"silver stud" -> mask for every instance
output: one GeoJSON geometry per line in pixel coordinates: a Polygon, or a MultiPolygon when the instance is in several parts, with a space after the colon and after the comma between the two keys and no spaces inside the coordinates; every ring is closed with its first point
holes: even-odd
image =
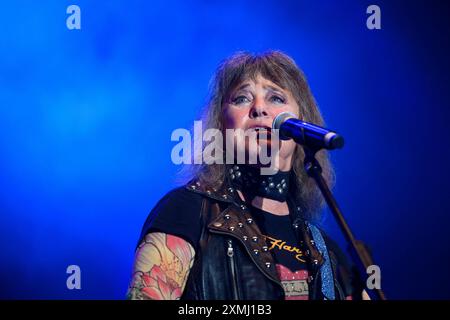
{"type": "Polygon", "coordinates": [[[251,218],[249,218],[246,220],[248,224],[252,224],[253,223],[253,219],[251,218]]]}
{"type": "Polygon", "coordinates": [[[286,183],[283,183],[282,186],[283,189],[286,189],[287,187],[286,183]]]}
{"type": "Polygon", "coordinates": [[[266,262],[265,264],[267,268],[270,268],[271,267],[271,263],[270,262],[266,262]]]}
{"type": "Polygon", "coordinates": [[[259,254],[259,250],[258,249],[254,249],[253,251],[255,255],[258,255],[259,254]]]}
{"type": "Polygon", "coordinates": [[[200,184],[197,180],[196,185],[199,186],[200,186],[200,184]]]}
{"type": "Polygon", "coordinates": [[[241,172],[240,171],[236,171],[235,175],[237,175],[235,176],[239,178],[241,176],[241,172]]]}
{"type": "Polygon", "coordinates": [[[269,184],[269,188],[273,188],[275,186],[273,182],[270,182],[269,184]]]}
{"type": "Polygon", "coordinates": [[[209,190],[208,190],[205,192],[209,195],[211,195],[211,191],[209,190]]]}
{"type": "Polygon", "coordinates": [[[234,231],[235,227],[233,226],[231,226],[228,228],[230,231],[234,231]]]}
{"type": "Polygon", "coordinates": [[[281,182],[281,184],[285,184],[285,179],[282,179],[281,182]]]}
{"type": "Polygon", "coordinates": [[[233,169],[229,169],[229,173],[232,174],[234,172],[233,169]]]}
{"type": "Polygon", "coordinates": [[[238,223],[239,228],[242,228],[243,227],[243,223],[238,223]]]}
{"type": "Polygon", "coordinates": [[[315,242],[312,238],[310,241],[311,245],[315,245],[315,242]]]}
{"type": "Polygon", "coordinates": [[[228,187],[228,191],[231,193],[235,192],[234,191],[234,188],[230,187],[229,189],[228,187]]]}
{"type": "Polygon", "coordinates": [[[223,197],[221,198],[227,199],[229,197],[225,194],[221,196],[223,197]]]}
{"type": "Polygon", "coordinates": [[[194,185],[189,186],[191,187],[191,189],[195,190],[196,188],[196,186],[194,185]]]}
{"type": "Polygon", "coordinates": [[[231,219],[230,218],[230,215],[228,214],[227,214],[223,217],[227,220],[231,219]]]}
{"type": "Polygon", "coordinates": [[[257,242],[258,241],[258,237],[257,236],[253,236],[252,239],[253,242],[257,242]]]}
{"type": "Polygon", "coordinates": [[[231,179],[234,180],[235,179],[235,175],[233,174],[231,174],[231,179]]]}
{"type": "Polygon", "coordinates": [[[299,227],[297,223],[294,223],[293,226],[295,229],[299,229],[297,228],[299,227]]]}
{"type": "Polygon", "coordinates": [[[279,188],[278,191],[281,195],[283,193],[283,189],[279,188]]]}
{"type": "Polygon", "coordinates": [[[317,265],[318,264],[318,260],[316,259],[314,259],[313,262],[314,265],[317,265]]]}
{"type": "Polygon", "coordinates": [[[248,240],[248,237],[247,236],[243,236],[243,240],[246,241],[248,240]]]}
{"type": "Polygon", "coordinates": [[[261,184],[263,185],[261,186],[266,186],[266,184],[267,184],[265,180],[263,180],[261,184]]]}
{"type": "Polygon", "coordinates": [[[263,246],[262,249],[263,252],[267,252],[268,251],[268,247],[267,246],[263,246]]]}
{"type": "Polygon", "coordinates": [[[247,207],[244,205],[242,205],[240,206],[242,210],[246,210],[247,207]]]}
{"type": "Polygon", "coordinates": [[[239,166],[235,165],[234,165],[233,169],[235,170],[239,170],[239,166]]]}

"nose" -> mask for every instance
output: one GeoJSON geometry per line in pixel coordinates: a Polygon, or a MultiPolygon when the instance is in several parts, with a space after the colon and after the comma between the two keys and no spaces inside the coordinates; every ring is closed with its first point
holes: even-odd
{"type": "Polygon", "coordinates": [[[249,117],[252,119],[253,119],[261,117],[267,117],[268,115],[267,109],[265,104],[264,101],[263,101],[259,99],[255,99],[255,102],[251,108],[250,111],[249,117]]]}

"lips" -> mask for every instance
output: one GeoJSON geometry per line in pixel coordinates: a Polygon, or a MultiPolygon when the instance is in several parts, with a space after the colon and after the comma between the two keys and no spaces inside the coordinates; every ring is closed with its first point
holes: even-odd
{"type": "Polygon", "coordinates": [[[263,125],[259,124],[259,125],[254,124],[256,125],[252,125],[247,128],[247,129],[252,130],[259,131],[257,132],[264,131],[268,131],[270,134],[271,128],[270,126],[263,125]]]}
{"type": "Polygon", "coordinates": [[[260,124],[254,124],[256,125],[251,125],[246,129],[250,131],[255,131],[258,138],[258,139],[269,140],[271,139],[271,130],[272,130],[270,126],[268,126],[260,124]]]}

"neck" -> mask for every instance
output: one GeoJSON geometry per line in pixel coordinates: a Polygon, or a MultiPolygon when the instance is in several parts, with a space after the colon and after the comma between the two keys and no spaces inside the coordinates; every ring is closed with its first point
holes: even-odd
{"type": "Polygon", "coordinates": [[[228,175],[230,183],[239,193],[241,199],[250,204],[265,211],[280,215],[287,214],[289,211],[286,201],[289,190],[290,171],[279,171],[275,174],[271,175],[261,175],[259,168],[242,165],[234,165],[228,169],[228,175]]]}
{"type": "Polygon", "coordinates": [[[250,199],[246,199],[243,193],[239,190],[236,191],[243,202],[251,203],[252,206],[275,215],[282,216],[289,215],[289,209],[288,205],[286,201],[281,202],[271,199],[259,196],[255,196],[252,200],[250,199]]]}

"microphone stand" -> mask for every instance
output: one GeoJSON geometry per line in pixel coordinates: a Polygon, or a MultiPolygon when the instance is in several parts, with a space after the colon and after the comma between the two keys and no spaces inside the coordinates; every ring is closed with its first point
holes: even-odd
{"type": "MultiPolygon", "coordinates": [[[[321,192],[333,214],[339,225],[349,245],[349,248],[352,254],[351,255],[357,267],[357,275],[359,278],[359,284],[363,284],[367,281],[363,281],[363,275],[367,273],[367,268],[374,264],[371,256],[365,245],[362,241],[356,239],[350,229],[344,218],[340,209],[335,199],[322,175],[322,169],[319,163],[315,157],[315,155],[319,149],[312,149],[303,145],[305,155],[304,164],[306,172],[315,180],[321,192]]],[[[368,293],[371,298],[376,298],[379,300],[387,300],[382,290],[376,288],[373,290],[368,290],[368,293]]]]}

